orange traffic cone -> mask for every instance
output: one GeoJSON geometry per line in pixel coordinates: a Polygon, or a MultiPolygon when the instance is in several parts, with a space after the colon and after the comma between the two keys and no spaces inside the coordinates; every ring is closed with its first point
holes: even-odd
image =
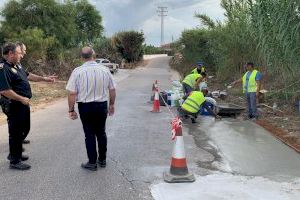
{"type": "Polygon", "coordinates": [[[173,153],[171,163],[170,171],[164,173],[164,180],[169,183],[193,182],[195,181],[195,179],[194,175],[189,173],[185,154],[183,137],[182,132],[182,123],[178,116],[176,119],[172,120],[172,129],[173,135],[172,139],[175,139],[175,145],[173,149],[173,153]]]}
{"type": "Polygon", "coordinates": [[[154,97],[153,106],[153,110],[150,112],[157,112],[155,113],[160,112],[160,108],[159,95],[158,88],[156,88],[154,97]]]}

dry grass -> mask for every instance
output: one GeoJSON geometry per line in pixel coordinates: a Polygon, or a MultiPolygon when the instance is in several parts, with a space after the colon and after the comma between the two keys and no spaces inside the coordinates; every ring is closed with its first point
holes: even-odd
{"type": "Polygon", "coordinates": [[[147,64],[151,61],[147,60],[141,60],[141,61],[133,63],[126,63],[124,66],[125,69],[135,69],[137,67],[143,67],[147,65],[149,65],[147,64]]]}
{"type": "MultiPolygon", "coordinates": [[[[67,94],[67,91],[65,90],[66,82],[64,81],[60,81],[53,83],[33,82],[30,83],[31,85],[33,96],[31,100],[31,108],[32,112],[33,112],[39,109],[43,108],[48,105],[51,104],[56,101],[63,98],[66,98],[67,94]]],[[[0,113],[0,124],[4,124],[6,121],[6,116],[2,113],[0,113]]]]}

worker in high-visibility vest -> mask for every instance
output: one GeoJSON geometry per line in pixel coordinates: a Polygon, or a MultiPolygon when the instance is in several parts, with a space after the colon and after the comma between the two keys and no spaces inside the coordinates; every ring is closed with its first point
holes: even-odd
{"type": "Polygon", "coordinates": [[[200,62],[197,62],[197,67],[192,70],[191,73],[192,74],[202,74],[200,75],[205,74],[206,74],[206,67],[205,67],[203,62],[202,61],[198,61],[200,62]]]}
{"type": "Polygon", "coordinates": [[[187,75],[183,80],[182,83],[184,94],[186,95],[195,90],[198,90],[200,82],[202,82],[206,76],[206,74],[201,75],[199,74],[191,74],[187,75]]]}
{"type": "Polygon", "coordinates": [[[254,64],[252,62],[248,62],[246,65],[247,72],[243,75],[243,77],[233,82],[229,85],[229,88],[237,83],[242,82],[243,92],[246,96],[248,108],[248,118],[251,119],[257,119],[258,116],[256,103],[258,99],[259,95],[259,91],[261,90],[261,84],[262,74],[254,68],[254,64]]]}
{"type": "Polygon", "coordinates": [[[192,123],[196,123],[195,119],[197,118],[200,108],[203,107],[212,115],[219,119],[222,118],[214,112],[207,104],[205,97],[207,95],[208,91],[207,89],[203,89],[202,91],[193,91],[188,95],[184,98],[186,98],[182,105],[178,108],[178,112],[181,117],[183,116],[187,117],[188,115],[192,117],[191,118],[192,123]]]}

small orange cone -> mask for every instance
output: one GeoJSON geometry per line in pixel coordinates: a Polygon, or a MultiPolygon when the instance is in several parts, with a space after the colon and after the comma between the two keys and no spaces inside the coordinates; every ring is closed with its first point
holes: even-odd
{"type": "Polygon", "coordinates": [[[173,153],[171,163],[170,171],[164,173],[164,180],[169,183],[193,182],[195,181],[195,179],[194,175],[189,173],[185,154],[183,137],[182,132],[182,123],[181,121],[178,117],[172,120],[172,129],[173,135],[172,139],[175,139],[175,144],[173,149],[173,153]]]}
{"type": "Polygon", "coordinates": [[[153,108],[151,112],[156,112],[154,113],[160,112],[159,105],[160,107],[159,98],[158,88],[157,79],[154,84],[154,95],[153,108]]]}

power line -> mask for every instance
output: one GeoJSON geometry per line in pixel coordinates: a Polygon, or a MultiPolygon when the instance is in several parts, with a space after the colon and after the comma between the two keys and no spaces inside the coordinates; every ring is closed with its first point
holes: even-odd
{"type": "Polygon", "coordinates": [[[164,44],[164,17],[167,16],[167,7],[163,7],[159,6],[157,12],[158,12],[158,16],[162,17],[161,18],[161,46],[165,45],[164,44]]]}

